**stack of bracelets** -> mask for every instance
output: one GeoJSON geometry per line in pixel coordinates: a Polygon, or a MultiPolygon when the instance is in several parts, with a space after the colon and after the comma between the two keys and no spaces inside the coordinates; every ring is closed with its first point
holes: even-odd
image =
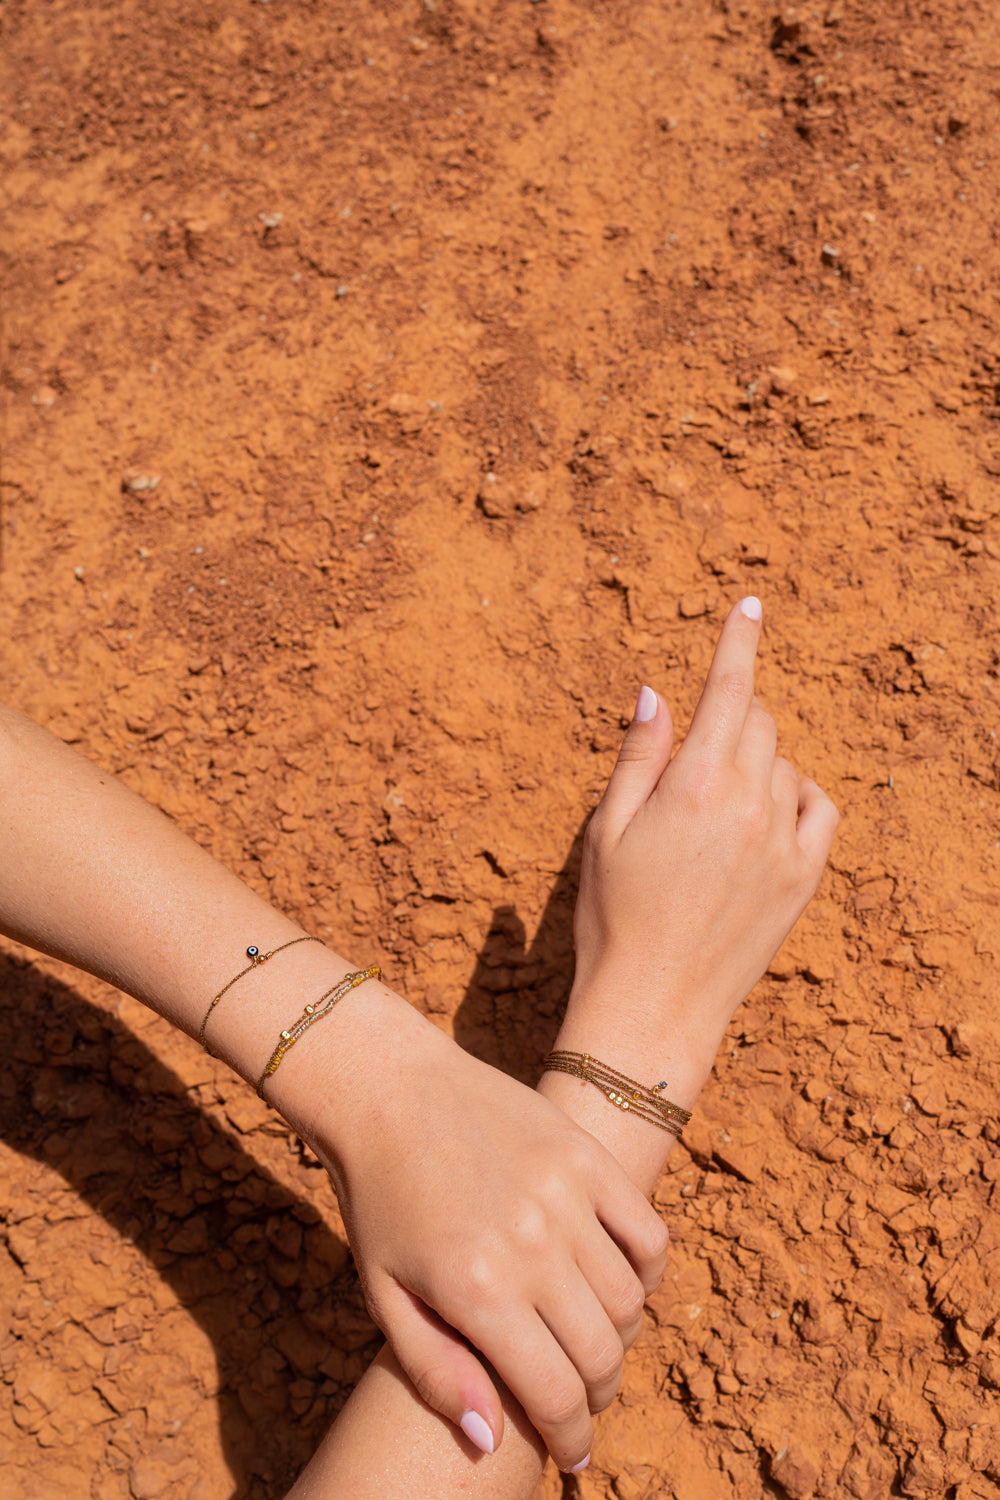
{"type": "Polygon", "coordinates": [[[560,1071],[594,1084],[616,1107],[634,1114],[680,1139],[683,1127],[691,1119],[691,1113],[663,1097],[667,1081],[662,1081],[650,1088],[631,1079],[597,1060],[589,1054],[557,1050],[549,1053],[542,1062],[542,1071],[560,1071]]]}
{"type": "MultiPolygon", "coordinates": [[[[612,1104],[624,1111],[628,1111],[680,1139],[683,1127],[692,1118],[690,1113],[664,1097],[665,1081],[648,1088],[587,1054],[556,1049],[544,1057],[542,1071],[561,1071],[595,1085],[612,1104]]],[[[381,977],[381,969],[377,964],[365,969],[347,974],[312,1003],[307,1004],[297,1020],[282,1030],[257,1083],[257,1095],[262,1098],[265,1083],[275,1072],[286,1054],[316,1022],[326,1017],[346,994],[369,979],[381,977]]],[[[215,1008],[227,992],[248,973],[287,948],[303,942],[322,940],[303,935],[262,954],[257,946],[250,944],[245,953],[250,962],[213,997],[200,1028],[200,1042],[211,1055],[206,1038],[206,1027],[215,1008]]]]}
{"type": "MultiPolygon", "coordinates": [[[[264,1098],[263,1090],[266,1080],[274,1074],[285,1055],[314,1023],[326,1017],[345,995],[368,979],[381,977],[381,969],[377,964],[363,970],[347,974],[312,1003],[306,1005],[301,1016],[287,1028],[283,1029],[258,1081],[256,1088],[259,1097],[264,1098]]],[[[247,948],[246,955],[250,962],[219,991],[211,1001],[200,1028],[200,1040],[206,1051],[212,1055],[206,1040],[206,1028],[213,1011],[228,990],[248,973],[285,949],[302,942],[321,941],[317,938],[303,936],[289,941],[262,955],[255,944],[247,948]]]]}

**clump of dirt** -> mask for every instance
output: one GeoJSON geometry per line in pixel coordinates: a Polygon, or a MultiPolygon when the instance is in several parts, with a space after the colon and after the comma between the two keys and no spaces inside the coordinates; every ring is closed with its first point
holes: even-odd
{"type": "MultiPolygon", "coordinates": [[[[673,1233],[672,1265],[578,1492],[595,1500],[915,1497],[986,1500],[1000,1487],[997,964],[1000,473],[994,75],[1000,20],[984,4],[736,3],[297,3],[8,0],[3,10],[4,311],[3,616],[7,697],[123,777],[314,932],[332,932],[473,1050],[531,1079],[568,987],[577,841],[643,679],[689,713],[722,611],[744,590],[766,602],[761,692],[777,716],[785,750],[832,792],[845,817],[821,896],[732,1027],[714,1078],[657,1194],[673,1233]]],[[[2,967],[4,1492],[13,1500],[273,1497],[301,1466],[375,1347],[324,1173],[225,1070],[134,1004],[8,945],[2,967]]]]}

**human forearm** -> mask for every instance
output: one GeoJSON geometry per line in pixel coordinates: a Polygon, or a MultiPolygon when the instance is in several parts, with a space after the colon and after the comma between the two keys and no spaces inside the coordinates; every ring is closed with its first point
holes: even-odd
{"type": "MultiPolygon", "coordinates": [[[[0,710],[0,929],[17,940],[95,974],[142,1000],[177,1026],[197,1037],[212,996],[247,963],[245,948],[253,943],[263,952],[304,935],[301,926],[271,906],[123,784],[11,709],[0,710]]],[[[213,1011],[207,1036],[210,1047],[246,1079],[256,1082],[281,1029],[301,1013],[303,1001],[317,998],[355,964],[321,943],[301,943],[247,974],[213,1011]]],[[[311,1133],[309,1071],[320,1051],[350,1068],[355,1048],[377,1046],[384,1029],[420,1020],[383,986],[371,982],[363,995],[345,998],[343,1018],[333,1015],[321,1024],[329,1028],[342,1021],[337,1049],[324,1048],[320,1030],[286,1059],[268,1086],[268,1097],[306,1138],[311,1133]]]]}
{"type": "MultiPolygon", "coordinates": [[[[499,1402],[485,1369],[457,1332],[483,1352],[522,1399],[560,1461],[569,1467],[588,1449],[591,1427],[587,1405],[605,1406],[616,1390],[622,1347],[634,1334],[634,1293],[659,1281],[666,1249],[661,1224],[609,1154],[533,1092],[472,1058],[386,986],[369,979],[311,1027],[266,1081],[265,1096],[314,1149],[333,1176],[373,1316],[391,1339],[402,1364],[439,1411],[457,1424],[471,1411],[496,1444],[503,1434],[499,1402]]],[[[214,995],[247,964],[246,947],[287,949],[244,973],[208,1016],[206,1044],[252,1083],[258,1081],[280,1035],[358,964],[303,936],[297,924],[275,910],[121,784],[15,713],[0,710],[0,930],[121,986],[196,1037],[214,995]]]]}
{"type": "MultiPolygon", "coordinates": [[[[287,1500],[336,1500],[348,1494],[355,1500],[382,1500],[399,1495],[411,1500],[436,1500],[459,1495],[473,1500],[528,1500],[539,1482],[547,1457],[544,1445],[509,1392],[502,1392],[505,1429],[503,1446],[487,1460],[422,1401],[387,1345],[360,1381],[346,1407],[290,1493],[287,1500]]],[[[543,1074],[538,1090],[616,1155],[643,1194],[652,1193],[675,1137],[616,1109],[595,1087],[565,1074],[552,1072],[543,1074]]],[[[599,1013],[590,996],[581,991],[574,994],[557,1045],[573,1046],[599,1013]]],[[[660,1051],[670,1029],[666,1016],[661,1020],[660,1051]]],[[[629,1027],[619,1025],[616,1041],[621,1048],[629,1027]]]]}

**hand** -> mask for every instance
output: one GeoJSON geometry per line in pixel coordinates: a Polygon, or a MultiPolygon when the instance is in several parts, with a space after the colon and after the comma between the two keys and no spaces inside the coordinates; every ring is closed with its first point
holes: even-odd
{"type": "Polygon", "coordinates": [[[588,1456],[593,1432],[589,1414],[609,1405],[619,1386],[623,1354],[637,1335],[645,1295],[660,1283],[666,1258],[666,1232],[658,1216],[608,1151],[537,1093],[471,1057],[400,1001],[381,1042],[375,1079],[357,1084],[358,1130],[345,1134],[343,1115],[336,1121],[336,1146],[323,1144],[321,1127],[311,1141],[334,1178],[370,1310],[422,1398],[488,1452],[500,1443],[504,1425],[500,1397],[476,1353],[480,1351],[518,1399],[560,1468],[571,1469],[588,1456]]]}
{"type": "Polygon", "coordinates": [[[748,599],[729,613],[688,736],[674,758],[670,712],[656,693],[644,687],[607,790],[587,830],[576,919],[577,967],[573,994],[587,993],[587,1037],[575,1037],[572,997],[558,1045],[593,1051],[630,1073],[624,1048],[652,1073],[666,1050],[673,1068],[665,1073],[677,1103],[691,1102],[703,1083],[733,1012],[754,985],[815,891],[836,829],[838,812],[819,787],[776,754],[776,725],[754,695],[754,661],[760,630],[760,602],[748,599]]]}

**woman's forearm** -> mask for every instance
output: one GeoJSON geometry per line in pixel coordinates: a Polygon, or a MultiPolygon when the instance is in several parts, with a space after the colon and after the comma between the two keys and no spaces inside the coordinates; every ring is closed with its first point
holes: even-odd
{"type": "MultiPolygon", "coordinates": [[[[0,706],[0,929],[8,936],[90,972],[135,996],[195,1038],[214,994],[247,963],[246,948],[253,943],[263,952],[304,934],[298,924],[277,911],[120,782],[17,713],[0,706]]],[[[317,998],[355,965],[321,943],[300,943],[248,973],[213,1010],[207,1032],[208,1046],[248,1081],[257,1081],[282,1029],[299,1016],[304,999],[317,998]]],[[[268,1085],[268,1097],[302,1135],[311,1135],[311,1065],[322,1051],[325,1067],[338,1067],[344,1080],[356,1075],[358,1059],[377,1050],[387,1034],[426,1024],[384,986],[370,981],[361,997],[352,993],[342,1001],[343,1015],[331,1014],[301,1046],[289,1053],[268,1085]],[[337,1026],[337,1048],[322,1045],[337,1026]]]]}
{"type": "MultiPolygon", "coordinates": [[[[610,1154],[532,1091],[474,1059],[378,980],[369,979],[316,1021],[265,1081],[264,1096],[315,1150],[333,1178],[372,1312],[411,1378],[452,1424],[464,1423],[488,1445],[502,1439],[503,1417],[491,1379],[462,1336],[482,1352],[526,1407],[560,1464],[570,1468],[586,1453],[592,1432],[588,1406],[606,1405],[616,1390],[622,1350],[636,1328],[635,1293],[658,1282],[667,1250],[661,1224],[610,1154]]],[[[123,987],[196,1038],[213,998],[247,963],[246,947],[287,949],[245,972],[208,1015],[206,1043],[252,1084],[258,1081],[281,1035],[359,964],[302,935],[301,927],[271,907],[122,784],[19,715],[0,708],[0,931],[123,987]]]]}

